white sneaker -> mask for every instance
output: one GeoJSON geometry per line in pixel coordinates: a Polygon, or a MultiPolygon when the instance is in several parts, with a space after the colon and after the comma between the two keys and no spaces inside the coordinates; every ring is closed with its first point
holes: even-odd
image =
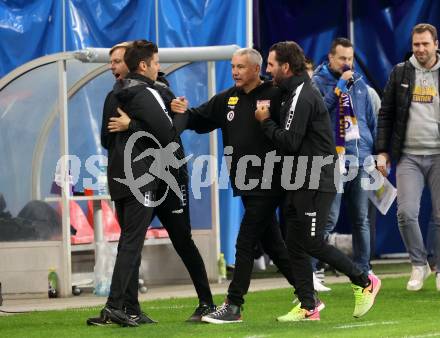
{"type": "Polygon", "coordinates": [[[316,277],[321,284],[325,284],[325,269],[323,268],[320,269],[315,271],[314,273],[316,277]]]}
{"type": "Polygon", "coordinates": [[[265,260],[264,255],[263,255],[258,258],[254,260],[254,268],[260,271],[265,271],[266,269],[266,264],[265,260]]]}
{"type": "Polygon", "coordinates": [[[318,292],[326,292],[331,291],[331,288],[327,287],[322,284],[321,283],[317,278],[314,272],[313,275],[313,280],[314,290],[318,292]]]}
{"type": "Polygon", "coordinates": [[[436,275],[436,287],[437,291],[440,291],[440,272],[437,272],[436,275]]]}
{"type": "Polygon", "coordinates": [[[407,290],[412,291],[419,291],[423,286],[424,281],[428,278],[431,273],[431,268],[430,270],[429,264],[427,264],[423,266],[412,266],[412,270],[410,278],[407,284],[407,290]]]}

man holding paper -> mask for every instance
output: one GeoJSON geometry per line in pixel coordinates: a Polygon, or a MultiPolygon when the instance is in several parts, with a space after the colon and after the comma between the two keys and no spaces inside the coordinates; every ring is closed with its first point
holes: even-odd
{"type": "Polygon", "coordinates": [[[439,83],[440,55],[437,50],[438,46],[437,31],[435,27],[429,24],[422,23],[415,26],[412,31],[412,48],[413,54],[408,61],[396,65],[390,75],[385,89],[378,120],[378,129],[376,149],[379,155],[377,167],[385,177],[388,173],[390,160],[397,162],[396,180],[397,184],[398,223],[400,232],[412,264],[412,271],[410,279],[407,284],[407,291],[419,291],[423,286],[424,280],[430,275],[431,271],[427,259],[427,253],[423,240],[418,220],[421,196],[426,182],[430,188],[432,203],[432,218],[436,226],[435,236],[437,264],[436,287],[440,292],[440,244],[440,141],[439,124],[440,120],[439,83]]]}

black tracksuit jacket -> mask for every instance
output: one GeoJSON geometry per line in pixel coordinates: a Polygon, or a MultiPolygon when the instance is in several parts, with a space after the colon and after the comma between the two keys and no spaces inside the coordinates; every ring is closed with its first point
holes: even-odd
{"type": "MultiPolygon", "coordinates": [[[[187,116],[183,114],[178,114],[172,119],[149,89],[157,91],[162,97],[164,88],[155,84],[152,80],[139,74],[129,73],[125,79],[116,83],[112,91],[107,95],[104,105],[101,132],[101,145],[108,150],[108,163],[107,174],[110,194],[113,200],[125,198],[133,195],[128,186],[115,180],[115,178],[125,178],[124,165],[124,150],[130,137],[134,132],[143,131],[151,133],[159,142],[162,149],[173,141],[180,143],[179,135],[186,125],[187,116]],[[110,133],[107,128],[110,117],[118,117],[117,106],[127,113],[131,119],[128,130],[123,132],[110,133]]],[[[135,162],[132,160],[149,148],[159,149],[159,145],[149,138],[143,137],[135,141],[131,154],[131,169],[135,180],[149,171],[150,167],[154,160],[151,156],[135,162]]],[[[160,181],[156,177],[153,181],[139,188],[140,192],[152,191],[156,190],[160,181]]],[[[180,147],[178,157],[183,158],[183,149],[180,147]]],[[[183,168],[185,173],[187,168],[183,168]]]]}
{"type": "Polygon", "coordinates": [[[259,123],[255,118],[255,112],[257,105],[257,101],[270,101],[270,111],[273,116],[279,116],[280,96],[280,91],[269,82],[265,82],[248,93],[234,86],[214,96],[207,102],[197,108],[188,109],[188,128],[200,133],[205,133],[220,128],[222,132],[224,147],[232,145],[233,149],[230,172],[230,178],[234,196],[253,195],[280,195],[280,165],[276,162],[272,178],[271,189],[261,189],[261,184],[266,153],[276,150],[274,144],[265,136],[259,123]],[[259,179],[259,184],[251,190],[242,190],[238,188],[235,182],[237,165],[240,158],[245,155],[257,155],[261,161],[261,166],[253,166],[248,162],[245,179],[246,184],[249,179],[259,179]]]}
{"type": "MultiPolygon", "coordinates": [[[[282,100],[282,106],[280,112],[280,118],[281,124],[279,124],[271,118],[264,120],[261,124],[265,134],[284,155],[292,156],[304,156],[308,158],[305,179],[302,189],[316,190],[324,192],[336,192],[334,174],[336,159],[336,151],[329,114],[320,94],[312,85],[308,75],[305,73],[299,76],[293,76],[285,80],[279,87],[283,91],[282,100]],[[320,157],[332,156],[331,164],[323,166],[322,170],[312,172],[312,161],[315,156],[320,157]],[[294,112],[290,112],[294,91],[303,83],[294,112]],[[310,184],[310,178],[312,174],[318,176],[319,174],[319,185],[310,184]]],[[[295,182],[296,170],[296,163],[294,162],[291,178],[291,183],[295,182]]]]}

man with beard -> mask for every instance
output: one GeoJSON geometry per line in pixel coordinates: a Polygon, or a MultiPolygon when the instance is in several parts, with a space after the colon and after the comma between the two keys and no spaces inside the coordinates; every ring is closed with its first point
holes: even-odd
{"type": "Polygon", "coordinates": [[[379,155],[378,160],[378,168],[384,176],[388,176],[388,169],[391,160],[397,163],[396,171],[397,193],[397,214],[400,233],[411,260],[412,270],[410,278],[407,284],[407,291],[418,291],[423,287],[424,281],[431,273],[427,258],[427,254],[418,220],[421,196],[426,182],[431,192],[432,212],[432,219],[436,228],[435,241],[437,265],[436,288],[440,291],[440,228],[440,132],[439,83],[440,55],[438,51],[438,41],[436,28],[429,24],[422,23],[415,26],[412,31],[412,55],[409,60],[394,67],[389,77],[384,93],[379,114],[376,150],[379,155]]]}
{"type": "MultiPolygon", "coordinates": [[[[222,132],[226,155],[231,156],[230,178],[234,196],[240,196],[245,210],[236,243],[235,269],[224,304],[213,313],[202,317],[202,321],[215,324],[221,324],[241,322],[241,307],[249,287],[253,265],[255,245],[260,241],[263,248],[291,285],[295,285],[294,272],[289,260],[285,244],[282,238],[280,229],[275,217],[275,212],[280,203],[281,197],[280,173],[281,169],[275,158],[275,148],[272,142],[263,135],[260,125],[254,118],[254,112],[257,106],[266,106],[274,116],[278,115],[280,103],[279,90],[273,86],[271,82],[265,82],[260,79],[262,59],[258,51],[250,48],[242,48],[234,53],[231,61],[234,86],[216,95],[203,105],[188,110],[188,128],[200,133],[208,132],[220,128],[222,132]]],[[[182,99],[175,99],[171,107],[186,108],[186,102],[182,99]]]]}
{"type": "Polygon", "coordinates": [[[284,167],[287,160],[293,160],[292,170],[288,176],[283,173],[282,183],[286,190],[284,206],[284,214],[287,230],[286,242],[291,262],[298,276],[304,276],[297,284],[297,293],[300,303],[285,315],[276,319],[282,322],[291,322],[305,320],[320,320],[319,309],[314,297],[312,271],[309,255],[329,264],[347,275],[351,280],[355,298],[354,317],[361,317],[369,311],[380,288],[380,280],[375,276],[363,272],[344,254],[324,240],[324,230],[331,204],[334,198],[336,189],[334,179],[336,155],[329,115],[320,94],[312,85],[310,79],[305,70],[305,58],[301,47],[294,42],[278,42],[270,48],[267,65],[267,72],[271,74],[275,82],[283,92],[279,123],[271,119],[269,110],[261,105],[254,114],[260,123],[264,133],[284,155],[284,167]],[[304,178],[302,186],[288,188],[289,182],[299,180],[298,173],[304,178]]]}

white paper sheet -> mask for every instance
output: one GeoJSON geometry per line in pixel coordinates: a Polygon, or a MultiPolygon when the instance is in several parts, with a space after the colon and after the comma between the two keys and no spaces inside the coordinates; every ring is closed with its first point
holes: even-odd
{"type": "Polygon", "coordinates": [[[384,178],[384,182],[382,187],[376,190],[368,191],[369,196],[368,196],[370,200],[383,215],[386,215],[388,211],[396,197],[397,193],[397,189],[391,184],[387,178],[384,178]]]}

